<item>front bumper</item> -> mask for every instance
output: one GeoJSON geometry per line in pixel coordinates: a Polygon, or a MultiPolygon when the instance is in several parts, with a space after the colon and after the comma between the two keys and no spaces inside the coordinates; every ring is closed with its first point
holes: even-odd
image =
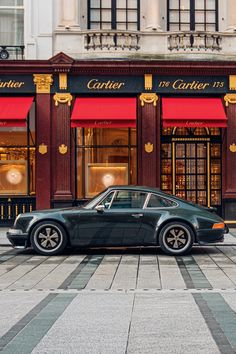
{"type": "Polygon", "coordinates": [[[8,239],[12,245],[13,247],[18,248],[27,248],[28,244],[28,238],[29,238],[28,234],[24,233],[21,232],[21,230],[13,229],[9,229],[6,234],[6,235],[8,239]]]}

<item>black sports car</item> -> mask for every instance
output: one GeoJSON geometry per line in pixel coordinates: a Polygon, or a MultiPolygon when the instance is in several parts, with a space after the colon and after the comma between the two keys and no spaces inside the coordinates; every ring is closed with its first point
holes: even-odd
{"type": "Polygon", "coordinates": [[[68,246],[72,247],[145,246],[160,246],[164,252],[170,255],[182,255],[189,251],[194,243],[205,244],[223,241],[224,235],[229,230],[222,219],[209,209],[194,204],[162,192],[158,189],[140,186],[111,186],[83,206],[63,209],[40,210],[29,213],[21,214],[16,218],[13,228],[9,229],[7,236],[13,246],[26,248],[31,246],[37,252],[44,255],[55,255],[60,253],[68,246]]]}

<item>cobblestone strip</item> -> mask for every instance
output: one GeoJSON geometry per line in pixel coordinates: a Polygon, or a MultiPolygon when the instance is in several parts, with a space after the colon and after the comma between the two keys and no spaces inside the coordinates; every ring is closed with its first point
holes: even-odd
{"type": "Polygon", "coordinates": [[[81,289],[85,288],[90,279],[100,264],[104,256],[105,255],[88,255],[88,256],[83,259],[83,260],[78,266],[61,285],[58,289],[66,289],[64,288],[73,289],[81,289]]]}
{"type": "Polygon", "coordinates": [[[200,288],[203,289],[212,289],[212,285],[209,282],[205,276],[192,256],[185,256],[181,257],[176,257],[177,263],[179,267],[184,280],[187,288],[190,289],[200,288]]]}
{"type": "Polygon", "coordinates": [[[228,305],[220,294],[214,293],[210,294],[193,294],[195,301],[198,306],[203,317],[218,347],[221,354],[236,354],[236,315],[228,305]]]}

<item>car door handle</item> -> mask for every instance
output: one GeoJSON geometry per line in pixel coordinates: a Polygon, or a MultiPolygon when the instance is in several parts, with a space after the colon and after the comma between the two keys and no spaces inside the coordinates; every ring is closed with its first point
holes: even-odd
{"type": "Polygon", "coordinates": [[[143,214],[142,213],[138,213],[136,214],[131,214],[132,217],[137,218],[143,217],[143,214]]]}

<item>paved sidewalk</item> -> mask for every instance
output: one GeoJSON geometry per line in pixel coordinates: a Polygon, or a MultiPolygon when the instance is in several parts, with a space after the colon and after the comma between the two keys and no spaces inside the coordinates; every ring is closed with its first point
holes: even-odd
{"type": "MultiPolygon", "coordinates": [[[[221,245],[219,246],[226,245],[236,245],[236,229],[230,229],[230,233],[225,235],[225,240],[223,243],[215,244],[216,245],[221,245]]],[[[1,227],[0,228],[0,246],[5,246],[10,245],[10,243],[7,238],[6,235],[6,233],[9,228],[1,227]]]]}

